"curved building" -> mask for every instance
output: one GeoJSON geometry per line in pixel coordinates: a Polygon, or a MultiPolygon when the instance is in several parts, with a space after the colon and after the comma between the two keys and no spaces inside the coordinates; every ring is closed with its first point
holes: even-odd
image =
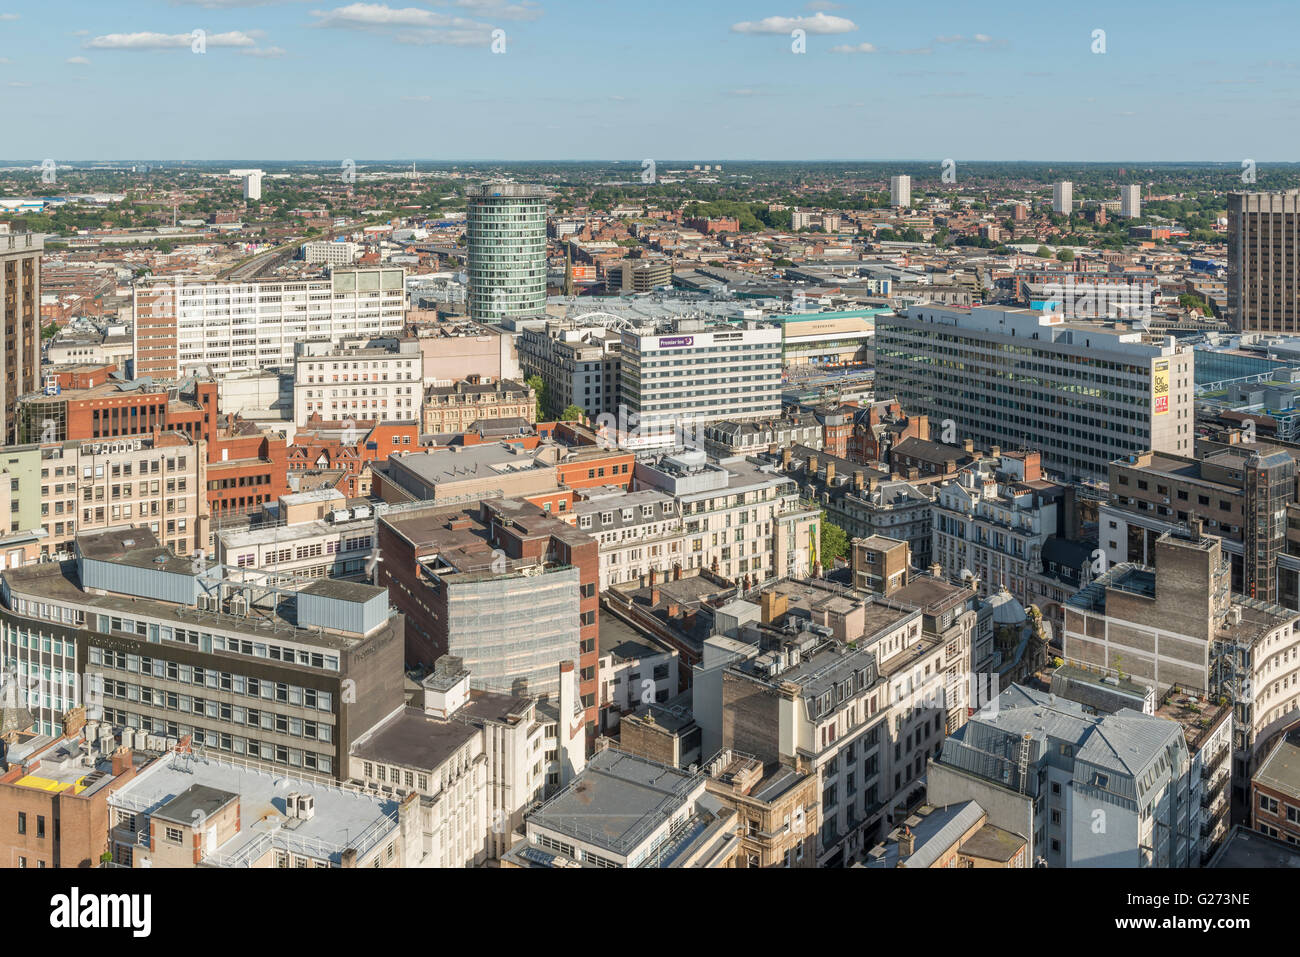
{"type": "Polygon", "coordinates": [[[468,257],[470,317],[478,321],[498,323],[507,318],[543,315],[546,301],[546,202],[544,190],[539,186],[491,182],[468,193],[468,257]]]}

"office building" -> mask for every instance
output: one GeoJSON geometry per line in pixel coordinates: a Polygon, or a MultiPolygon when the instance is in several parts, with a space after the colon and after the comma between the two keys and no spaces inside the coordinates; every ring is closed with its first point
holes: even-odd
{"type": "Polygon", "coordinates": [[[617,331],[601,326],[567,320],[562,322],[530,323],[522,328],[517,343],[519,368],[523,377],[540,376],[546,387],[547,415],[557,415],[572,404],[580,408],[593,420],[602,413],[617,413],[620,397],[621,363],[620,357],[621,337],[617,331]]]}
{"type": "Polygon", "coordinates": [[[607,426],[622,447],[634,450],[679,446],[686,442],[702,447],[703,425],[721,419],[758,418],[775,419],[781,414],[782,365],[781,356],[782,333],[779,324],[747,321],[742,324],[706,324],[703,320],[678,319],[621,334],[621,407],[616,420],[607,426]]]}
{"type": "Polygon", "coordinates": [[[422,400],[423,358],[417,339],[389,339],[377,341],[363,339],[346,341],[336,346],[329,342],[298,342],[295,351],[293,386],[293,422],[301,427],[313,416],[329,421],[360,420],[395,421],[414,421],[419,420],[422,400]]]}
{"type": "Polygon", "coordinates": [[[1193,448],[1193,351],[1170,337],[1149,335],[1124,323],[1068,321],[1059,314],[1019,308],[976,307],[964,309],[930,304],[909,308],[905,314],[877,318],[877,393],[894,395],[910,411],[928,416],[932,428],[950,419],[959,440],[972,440],[977,447],[1040,450],[1044,469],[1068,482],[1105,481],[1111,460],[1152,450],[1189,454],[1193,448]]]}
{"type": "Polygon", "coordinates": [[[995,450],[992,455],[983,457],[960,471],[955,479],[939,485],[931,510],[933,551],[931,560],[941,564],[949,577],[974,576],[983,596],[993,595],[1005,587],[1023,606],[1031,603],[1031,574],[1043,568],[1043,550],[1048,538],[1061,534],[1065,527],[1065,488],[1044,479],[1038,452],[1005,453],[995,450]]]}
{"type": "Polygon", "coordinates": [[[1125,185],[1120,187],[1120,216],[1124,218],[1139,218],[1141,214],[1141,185],[1125,185]]]}
{"type": "Polygon", "coordinates": [[[1067,181],[1063,181],[1053,184],[1052,207],[1052,212],[1056,214],[1070,216],[1073,208],[1072,183],[1067,181]]]}
{"type": "Polygon", "coordinates": [[[774,762],[766,764],[756,758],[724,749],[708,764],[706,790],[736,812],[740,847],[735,866],[749,868],[811,868],[816,866],[816,838],[821,828],[816,775],[774,762]]]}
{"type": "Polygon", "coordinates": [[[412,666],[428,668],[445,654],[460,658],[471,673],[473,687],[494,692],[556,698],[561,688],[556,662],[577,661],[582,721],[593,739],[597,722],[599,653],[598,544],[589,535],[518,499],[492,498],[468,508],[427,504],[389,510],[378,521],[379,566],[377,580],[388,587],[392,602],[407,615],[406,661],[412,666]]]}
{"type": "Polygon", "coordinates": [[[1028,843],[1023,837],[990,823],[988,813],[974,800],[939,808],[923,805],[891,832],[887,839],[869,852],[864,866],[874,868],[1029,868],[1028,843]]]}
{"type": "Polygon", "coordinates": [[[469,316],[476,321],[494,323],[513,317],[543,315],[545,310],[547,270],[546,257],[546,199],[543,187],[508,183],[489,183],[467,193],[467,224],[469,291],[469,316]]]}
{"type": "Polygon", "coordinates": [[[1238,819],[1244,812],[1247,786],[1269,740],[1300,718],[1300,612],[1231,592],[1231,571],[1218,538],[1205,537],[1197,520],[1178,534],[1166,533],[1156,540],[1152,567],[1129,563],[1114,566],[1067,601],[1065,612],[1064,655],[1066,661],[1151,683],[1160,695],[1173,686],[1228,703],[1235,709],[1233,732],[1233,808],[1238,819]]]}
{"type": "Polygon", "coordinates": [[[43,249],[43,239],[32,234],[4,234],[0,235],[0,430],[0,436],[6,444],[14,442],[17,434],[16,404],[19,397],[35,392],[40,386],[41,342],[41,274],[40,261],[43,249]]]}
{"type": "Polygon", "coordinates": [[[393,713],[356,741],[350,754],[351,784],[400,801],[410,796],[418,797],[418,822],[433,867],[466,867],[500,859],[510,848],[512,834],[522,830],[524,811],[562,789],[585,767],[585,736],[572,732],[577,704],[575,674],[569,661],[556,666],[562,674],[561,700],[553,706],[536,698],[471,689],[469,672],[458,657],[444,656],[421,682],[413,703],[393,713]]]}
{"type": "Polygon", "coordinates": [[[588,867],[607,868],[733,868],[740,849],[736,810],[707,791],[708,777],[703,771],[687,772],[611,748],[596,753],[579,776],[564,790],[525,816],[525,837],[504,857],[503,866],[526,868],[588,867]]]}
{"type": "Polygon", "coordinates": [[[815,776],[821,822],[816,849],[818,866],[846,865],[875,844],[901,811],[915,803],[930,757],[937,754],[944,737],[966,721],[971,645],[976,617],[971,590],[926,577],[896,587],[891,595],[850,593],[819,582],[775,582],[761,597],[761,618],[730,627],[705,641],[704,668],[697,670],[693,686],[694,714],[703,731],[703,752],[712,754],[720,746],[815,776]]]}
{"type": "Polygon", "coordinates": [[[199,366],[216,375],[273,368],[292,369],[297,343],[315,341],[338,344],[345,338],[394,336],[403,331],[406,315],[405,277],[402,269],[334,269],[326,279],[249,281],[173,279],[142,282],[134,288],[135,376],[174,380],[199,366]]]}
{"type": "Polygon", "coordinates": [[[3,571],[0,592],[0,657],[12,663],[19,681],[33,686],[32,713],[42,734],[63,734],[67,712],[82,705],[97,724],[94,736],[131,734],[135,747],[162,750],[187,736],[211,755],[227,755],[325,778],[344,776],[344,759],[354,738],[402,704],[402,617],[392,612],[384,589],[356,583],[297,579],[287,575],[218,566],[172,553],[145,527],[78,535],[73,561],[44,563],[3,571]]]}
{"type": "Polygon", "coordinates": [[[795,482],[771,468],[741,459],[731,459],[722,464],[711,463],[700,449],[638,461],[634,467],[634,481],[638,489],[656,489],[673,497],[683,521],[684,543],[679,561],[683,569],[703,569],[741,585],[746,591],[767,579],[810,574],[819,558],[819,509],[802,504],[795,482]]]}
{"type": "Polygon", "coordinates": [[[1300,267],[1296,259],[1300,246],[1300,189],[1281,192],[1253,193],[1231,193],[1228,197],[1228,319],[1233,329],[1245,332],[1293,335],[1300,331],[1300,267]]]}
{"type": "Polygon", "coordinates": [[[424,391],[421,418],[424,435],[445,435],[463,433],[494,420],[511,420],[522,428],[536,423],[536,392],[524,382],[509,380],[485,380],[476,374],[447,385],[433,385],[424,391]]]}
{"type": "Polygon", "coordinates": [[[355,262],[363,247],[355,243],[343,241],[314,241],[303,244],[301,248],[303,260],[311,264],[349,265],[355,262]]]}
{"type": "Polygon", "coordinates": [[[216,559],[222,564],[240,568],[255,568],[270,572],[282,572],[300,579],[336,579],[369,580],[372,572],[367,566],[374,553],[375,520],[373,507],[367,505],[345,508],[346,497],[332,487],[282,495],[244,520],[223,523],[214,535],[216,559]]]}
{"type": "Polygon", "coordinates": [[[1300,845],[1300,734],[1291,732],[1278,740],[1262,763],[1251,781],[1250,828],[1275,840],[1282,840],[1291,845],[1300,845]]]}
{"type": "Polygon", "coordinates": [[[1122,562],[1153,563],[1155,541],[1166,532],[1175,532],[1194,519],[1202,520],[1207,531],[1220,538],[1225,556],[1231,561],[1234,592],[1295,608],[1300,606],[1300,529],[1300,506],[1296,502],[1296,462],[1291,450],[1263,442],[1222,444],[1202,440],[1198,457],[1147,452],[1132,459],[1119,459],[1110,465],[1109,498],[1099,506],[1099,544],[1109,565],[1122,562]]]}
{"type": "Polygon", "coordinates": [[[432,866],[437,862],[427,860],[419,821],[422,804],[414,793],[400,800],[281,770],[251,766],[220,756],[195,756],[191,747],[156,759],[108,797],[113,863],[123,867],[154,868],[388,868],[432,866]]]}
{"type": "Polygon", "coordinates": [[[1110,715],[1090,714],[1078,703],[1014,684],[946,739],[939,759],[929,767],[927,797],[931,804],[945,805],[974,800],[988,813],[988,822],[1027,841],[1032,866],[1075,867],[1200,867],[1200,834],[1188,831],[1191,809],[1199,800],[1200,775],[1195,775],[1182,730],[1175,722],[1125,709],[1110,715]]]}
{"type": "Polygon", "coordinates": [[[907,175],[899,175],[890,177],[890,207],[901,208],[911,207],[911,177],[907,175]]]}
{"type": "Polygon", "coordinates": [[[264,174],[261,170],[242,171],[243,177],[243,198],[246,202],[251,201],[260,201],[262,197],[262,181],[264,174]]]}

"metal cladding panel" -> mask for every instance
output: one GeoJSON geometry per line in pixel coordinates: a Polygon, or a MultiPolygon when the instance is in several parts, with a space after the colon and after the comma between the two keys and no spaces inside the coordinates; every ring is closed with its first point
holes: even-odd
{"type": "Polygon", "coordinates": [[[298,624],[303,627],[315,626],[362,635],[368,634],[387,620],[389,603],[387,592],[379,592],[364,602],[323,596],[300,592],[297,597],[298,624]]]}
{"type": "Polygon", "coordinates": [[[199,588],[196,576],[181,574],[160,569],[108,562],[82,557],[79,563],[79,574],[84,587],[90,589],[101,589],[107,592],[194,606],[198,600],[199,588]]]}

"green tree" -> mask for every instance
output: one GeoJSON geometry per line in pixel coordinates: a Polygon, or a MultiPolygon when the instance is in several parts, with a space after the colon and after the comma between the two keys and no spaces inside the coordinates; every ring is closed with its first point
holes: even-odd
{"type": "Polygon", "coordinates": [[[534,390],[536,397],[536,418],[540,421],[545,421],[546,417],[546,386],[544,380],[537,374],[526,379],[526,384],[534,390]]]}
{"type": "Polygon", "coordinates": [[[837,559],[848,557],[849,549],[849,539],[844,529],[832,523],[827,520],[825,511],[821,511],[820,556],[823,566],[827,568],[833,567],[834,563],[837,559]]]}
{"type": "Polygon", "coordinates": [[[1035,255],[1041,258],[1051,258],[1051,253],[1047,246],[1041,244],[1036,251],[1035,255]]]}
{"type": "Polygon", "coordinates": [[[580,421],[584,419],[586,415],[585,410],[575,404],[570,404],[560,413],[560,421],[580,421]]]}
{"type": "Polygon", "coordinates": [[[1056,256],[1057,260],[1064,263],[1072,262],[1074,260],[1075,256],[1073,251],[1069,249],[1061,249],[1056,256]]]}

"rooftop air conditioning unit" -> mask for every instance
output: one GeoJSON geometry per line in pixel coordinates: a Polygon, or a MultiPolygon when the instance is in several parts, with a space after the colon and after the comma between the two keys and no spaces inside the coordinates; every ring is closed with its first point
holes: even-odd
{"type": "Polygon", "coordinates": [[[315,810],[314,801],[314,796],[304,793],[298,795],[296,804],[297,812],[297,817],[303,820],[309,820],[313,818],[315,810]]]}

